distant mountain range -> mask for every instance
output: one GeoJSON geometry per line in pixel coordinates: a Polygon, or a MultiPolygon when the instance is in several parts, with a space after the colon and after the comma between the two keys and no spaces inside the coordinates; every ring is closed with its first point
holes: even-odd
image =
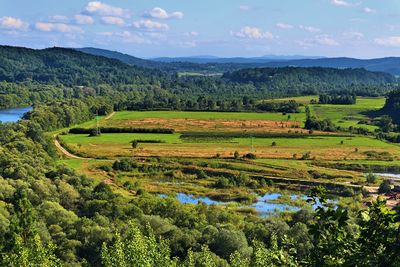
{"type": "Polygon", "coordinates": [[[203,56],[181,57],[166,57],[152,58],[153,61],[166,62],[170,63],[173,62],[188,62],[202,64],[208,64],[212,63],[223,64],[231,63],[242,64],[252,64],[256,63],[257,64],[275,61],[299,60],[302,59],[319,59],[325,57],[313,56],[305,56],[297,55],[289,56],[267,55],[260,57],[250,57],[248,58],[244,57],[240,57],[224,58],[212,56],[203,56]]]}
{"type": "Polygon", "coordinates": [[[364,68],[371,71],[387,72],[396,75],[400,75],[400,57],[391,57],[372,59],[359,59],[343,57],[333,58],[317,57],[309,57],[296,55],[294,56],[279,56],[269,55],[261,57],[246,58],[242,57],[226,58],[222,58],[211,56],[204,56],[184,57],[170,58],[166,57],[162,58],[144,59],[113,51],[95,48],[80,48],[76,50],[86,53],[116,59],[128,64],[142,67],[159,69],[173,71],[183,71],[222,72],[231,71],[244,68],[265,67],[319,67],[342,68],[364,68]]]}

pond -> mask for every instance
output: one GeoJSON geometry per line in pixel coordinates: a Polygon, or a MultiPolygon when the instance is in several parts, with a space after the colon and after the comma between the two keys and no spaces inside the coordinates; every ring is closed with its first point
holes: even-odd
{"type": "Polygon", "coordinates": [[[2,123],[9,122],[16,122],[20,120],[22,118],[23,114],[33,109],[31,108],[33,107],[19,107],[21,108],[6,109],[0,110],[0,122],[4,122],[2,123]]]}
{"type": "MultiPolygon", "coordinates": [[[[258,214],[262,216],[266,216],[270,214],[275,212],[288,211],[296,211],[301,209],[297,206],[293,206],[288,204],[274,203],[282,195],[278,193],[268,193],[259,197],[255,203],[244,205],[239,204],[239,208],[253,208],[258,214]]],[[[180,203],[185,204],[196,204],[203,203],[207,205],[219,205],[228,206],[237,202],[226,202],[213,200],[207,197],[197,197],[192,195],[181,193],[176,194],[176,198],[180,203]]],[[[305,201],[307,197],[303,195],[298,195],[292,194],[290,196],[291,200],[296,200],[298,197],[305,201]]],[[[160,197],[165,197],[167,196],[161,193],[160,197]]]]}

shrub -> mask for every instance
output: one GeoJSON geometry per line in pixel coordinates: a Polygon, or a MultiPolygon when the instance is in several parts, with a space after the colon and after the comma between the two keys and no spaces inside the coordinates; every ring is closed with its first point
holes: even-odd
{"type": "Polygon", "coordinates": [[[244,158],[251,159],[255,159],[258,157],[254,154],[252,153],[248,153],[244,155],[244,158]]]}
{"type": "Polygon", "coordinates": [[[391,190],[391,186],[389,181],[388,180],[384,180],[380,185],[378,191],[380,194],[384,194],[390,192],[391,190]]]}
{"type": "Polygon", "coordinates": [[[367,173],[369,174],[366,174],[366,179],[367,183],[372,184],[376,183],[376,182],[378,178],[375,174],[371,173],[367,173]]]}
{"type": "Polygon", "coordinates": [[[307,152],[302,155],[301,160],[306,160],[311,159],[311,152],[307,152]]]}
{"type": "Polygon", "coordinates": [[[228,188],[232,186],[230,180],[224,177],[219,177],[215,183],[214,182],[214,187],[219,188],[228,188]]]}
{"type": "Polygon", "coordinates": [[[133,149],[136,149],[138,146],[138,141],[137,140],[133,140],[132,142],[131,140],[131,145],[133,149]]]}
{"type": "Polygon", "coordinates": [[[100,129],[94,128],[90,130],[89,137],[91,137],[100,136],[101,134],[101,133],[100,129]]]}
{"type": "Polygon", "coordinates": [[[136,162],[133,159],[129,158],[123,158],[125,159],[118,160],[113,163],[113,168],[114,170],[127,171],[132,171],[132,170],[137,168],[138,166],[136,162]]]}

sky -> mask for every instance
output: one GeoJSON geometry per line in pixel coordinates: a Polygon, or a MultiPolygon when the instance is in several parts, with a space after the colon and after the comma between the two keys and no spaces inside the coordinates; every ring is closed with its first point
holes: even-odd
{"type": "Polygon", "coordinates": [[[253,57],[267,55],[294,55],[369,58],[392,56],[400,56],[400,0],[204,0],[103,0],[99,1],[81,0],[0,0],[0,44],[36,48],[43,48],[56,46],[67,47],[95,47],[117,51],[144,58],[205,55],[224,57],[253,57]]]}

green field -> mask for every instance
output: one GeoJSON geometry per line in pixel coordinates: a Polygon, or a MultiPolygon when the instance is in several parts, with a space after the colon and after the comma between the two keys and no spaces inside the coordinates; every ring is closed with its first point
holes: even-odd
{"type": "Polygon", "coordinates": [[[368,115],[367,117],[366,112],[376,111],[382,108],[385,102],[385,98],[362,98],[358,97],[356,105],[311,105],[312,112],[319,118],[327,118],[333,121],[337,125],[343,127],[363,127],[373,131],[379,127],[376,126],[361,124],[357,124],[363,120],[369,120],[368,115]]]}
{"type": "MultiPolygon", "coordinates": [[[[380,170],[396,163],[400,158],[400,147],[371,137],[352,135],[348,133],[332,133],[316,132],[312,134],[301,128],[305,119],[304,106],[302,112],[297,114],[237,112],[195,112],[173,111],[126,111],[118,112],[107,118],[98,118],[101,127],[166,128],[175,129],[175,134],[112,133],[90,138],[87,134],[68,134],[59,136],[64,146],[70,151],[83,157],[103,159],[80,160],[76,159],[65,160],[60,162],[100,180],[111,181],[118,191],[124,191],[123,183],[132,182],[142,185],[147,191],[155,193],[184,192],[190,194],[213,196],[223,195],[229,199],[242,196],[250,199],[253,190],[246,188],[228,188],[215,190],[214,185],[221,175],[226,176],[245,174],[250,177],[263,177],[274,184],[274,189],[284,187],[295,191],[307,186],[309,182],[326,184],[334,189],[336,184],[343,186],[366,184],[364,174],[370,166],[380,170]],[[151,168],[129,173],[109,171],[105,172],[98,167],[110,168],[113,161],[122,157],[134,157],[151,168]],[[235,151],[241,156],[251,152],[257,156],[257,160],[232,159],[235,151]],[[131,144],[132,140],[150,141],[154,142],[139,142],[138,147],[134,149],[131,144]],[[194,174],[200,171],[206,174],[201,178],[194,174]],[[186,174],[188,168],[193,170],[186,174]],[[252,137],[238,137],[243,135],[252,137]]],[[[331,119],[336,125],[362,127],[374,130],[375,126],[359,124],[360,120],[369,121],[368,112],[375,111],[383,106],[385,98],[358,98],[357,105],[310,105],[313,114],[321,119],[331,119]]],[[[305,105],[317,96],[290,98],[305,105]]],[[[96,119],[78,126],[88,128],[96,126],[96,119]]],[[[272,100],[274,101],[286,101],[289,98],[272,100]]]]}
{"type": "Polygon", "coordinates": [[[374,151],[380,153],[386,152],[395,158],[400,158],[400,149],[398,145],[391,144],[369,137],[355,136],[351,137],[323,136],[307,136],[299,138],[211,138],[180,138],[180,134],[122,134],[103,134],[97,137],[90,137],[87,135],[61,135],[60,139],[74,151],[78,151],[89,157],[96,157],[103,156],[107,157],[130,156],[134,155],[139,156],[190,157],[212,157],[218,154],[222,157],[231,157],[235,150],[242,154],[251,152],[262,158],[284,158],[301,157],[305,152],[310,152],[312,157],[319,159],[326,160],[344,159],[345,158],[354,160],[367,158],[366,151],[374,151]],[[138,148],[133,149],[129,143],[134,140],[145,140],[160,141],[163,143],[140,143],[138,148]]]}

